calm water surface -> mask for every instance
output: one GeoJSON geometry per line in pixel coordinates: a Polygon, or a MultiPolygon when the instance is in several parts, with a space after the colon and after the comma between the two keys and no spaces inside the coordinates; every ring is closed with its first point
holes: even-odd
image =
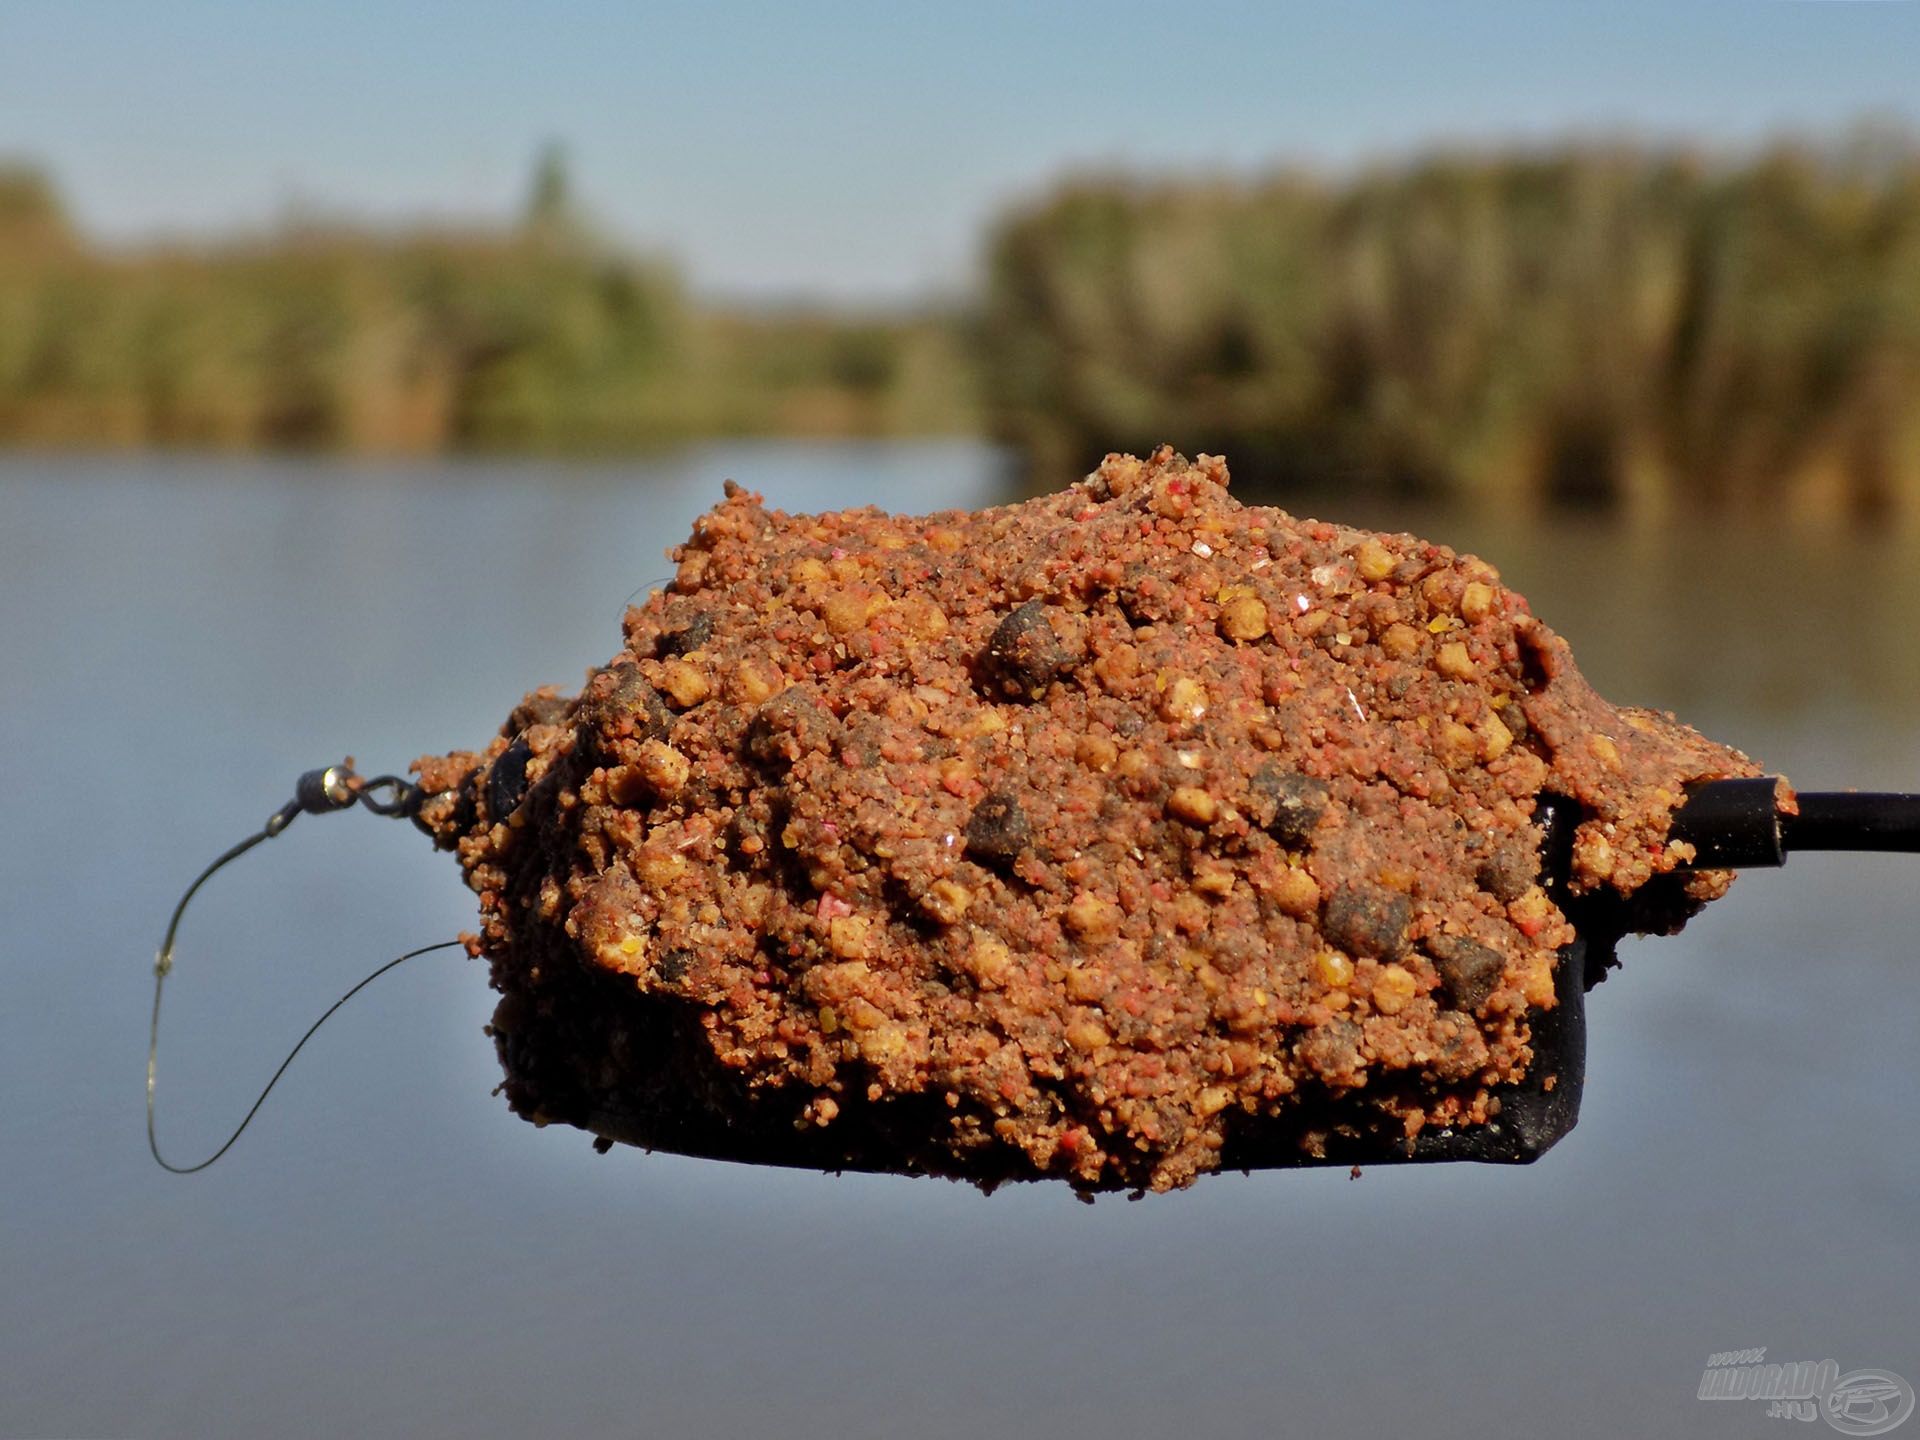
{"type": "MultiPolygon", "coordinates": [[[[368,773],[486,738],[525,688],[577,679],[613,650],[628,593],[669,573],[661,554],[734,475],[785,508],[970,506],[1001,497],[1005,473],[992,452],[965,446],[711,449],[623,465],[0,458],[0,1087],[0,1436],[457,1434],[1122,1435],[1767,1434],[1762,1406],[1694,1399],[1706,1355],[1739,1346],[1920,1376],[1920,964],[1920,861],[1815,856],[1748,878],[1681,938],[1628,945],[1625,970],[1593,996],[1590,1083],[1581,1127],[1537,1166],[1213,1177],[1181,1195],[1085,1207],[1052,1187],[982,1196],[943,1182],[763,1172],[626,1151],[598,1158],[577,1131],[529,1127],[496,1100],[484,972],[456,956],[423,958],[384,981],[325,1031],[227,1162],[191,1181],[161,1174],[145,1156],[140,1111],[150,960],[168,906],[197,866],[277,806],[297,771],[353,754],[368,773]]],[[[1668,708],[1810,786],[1920,787],[1920,557],[1891,541],[1680,525],[1649,535],[1566,522],[1524,531],[1470,514],[1314,503],[1315,512],[1415,529],[1484,554],[1568,637],[1603,693],[1668,708]]],[[[162,1130],[181,1156],[209,1148],[309,1019],[376,960],[472,925],[473,897],[412,829],[357,815],[306,820],[212,891],[191,924],[169,1002],[162,1130]]]]}

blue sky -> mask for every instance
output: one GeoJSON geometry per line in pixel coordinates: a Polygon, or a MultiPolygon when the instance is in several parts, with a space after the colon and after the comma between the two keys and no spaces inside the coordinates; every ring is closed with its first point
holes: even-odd
{"type": "Polygon", "coordinates": [[[157,4],[11,1],[0,9],[0,153],[49,164],[87,228],[115,240],[266,225],[295,205],[366,218],[501,216],[517,205],[534,152],[549,138],[567,146],[580,192],[621,237],[672,251],[707,293],[885,300],[967,282],[983,219],[1069,168],[1139,166],[1246,170],[1290,159],[1329,167],[1431,145],[1627,133],[1737,146],[1780,131],[1833,128],[1862,113],[1920,115],[1920,6],[1895,3],[1427,3],[893,4],[679,5],[193,0],[157,4]]]}

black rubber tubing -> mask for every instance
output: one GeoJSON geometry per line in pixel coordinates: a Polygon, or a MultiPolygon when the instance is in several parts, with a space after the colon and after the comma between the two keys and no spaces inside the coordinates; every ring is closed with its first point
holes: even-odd
{"type": "Polygon", "coordinates": [[[1799,792],[1797,814],[1780,814],[1775,802],[1777,781],[1772,777],[1706,782],[1694,788],[1674,818],[1670,837],[1693,844],[1699,853],[1692,868],[1728,868],[1781,865],[1788,854],[1805,851],[1867,851],[1920,853],[1920,794],[1860,792],[1799,792]]]}

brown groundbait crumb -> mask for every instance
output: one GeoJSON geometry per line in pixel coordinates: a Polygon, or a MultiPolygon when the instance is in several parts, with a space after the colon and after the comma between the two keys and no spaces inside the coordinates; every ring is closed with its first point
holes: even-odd
{"type": "MultiPolygon", "coordinates": [[[[1666,830],[1685,783],[1758,772],[1746,758],[1655,712],[1608,706],[1577,674],[1567,648],[1484,563],[1405,535],[1376,535],[1236,503],[1223,461],[1160,452],[1147,461],[1116,455],[1068,492],[977,513],[783,515],[737,487],[696,525],[671,586],[626,614],[625,649],[572,699],[535,691],[486,751],[420,761],[428,825],[459,858],[483,906],[482,952],[503,995],[493,1025],[515,1110],[652,1147],[791,1163],[943,1173],[984,1183],[1054,1175],[1083,1189],[1180,1187],[1212,1167],[1235,1127],[1261,1127],[1312,1153],[1332,1115],[1364,1115],[1398,1135],[1488,1120],[1491,1087],[1526,1075],[1531,1014],[1553,1005],[1556,952],[1574,931],[1540,886],[1534,799],[1546,790],[1581,802],[1571,890],[1631,893],[1692,857],[1666,830]]],[[[1674,925],[1728,885],[1724,872],[1690,877],[1661,922],[1674,925]]]]}

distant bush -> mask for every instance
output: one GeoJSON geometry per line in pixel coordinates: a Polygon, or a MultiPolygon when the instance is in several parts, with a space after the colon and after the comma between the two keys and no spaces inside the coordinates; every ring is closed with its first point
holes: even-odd
{"type": "Polygon", "coordinates": [[[0,255],[19,257],[68,248],[74,241],[67,219],[54,187],[41,173],[29,167],[0,164],[0,255]]]}
{"type": "Polygon", "coordinates": [[[717,434],[780,432],[891,433],[965,429],[975,423],[962,357],[950,324],[916,316],[844,321],[824,315],[719,314],[692,305],[672,268],[612,251],[564,211],[565,183],[547,158],[525,224],[497,232],[397,232],[298,224],[262,240],[114,256],[86,248],[70,234],[51,185],[33,172],[0,171],[0,439],[45,443],[423,450],[473,448],[608,450],[717,434]]]}
{"type": "Polygon", "coordinates": [[[1241,184],[1098,177],[1074,182],[1002,222],[991,238],[981,335],[984,398],[995,431],[1053,474],[1076,474],[1107,450],[1162,442],[1228,454],[1238,473],[1290,484],[1649,502],[1675,496],[1756,506],[1792,503],[1860,511],[1920,510],[1920,152],[1903,137],[1867,134],[1828,150],[1783,146],[1742,163],[1713,164],[1689,154],[1594,146],[1541,154],[1438,156],[1337,181],[1293,173],[1241,184]]]}

